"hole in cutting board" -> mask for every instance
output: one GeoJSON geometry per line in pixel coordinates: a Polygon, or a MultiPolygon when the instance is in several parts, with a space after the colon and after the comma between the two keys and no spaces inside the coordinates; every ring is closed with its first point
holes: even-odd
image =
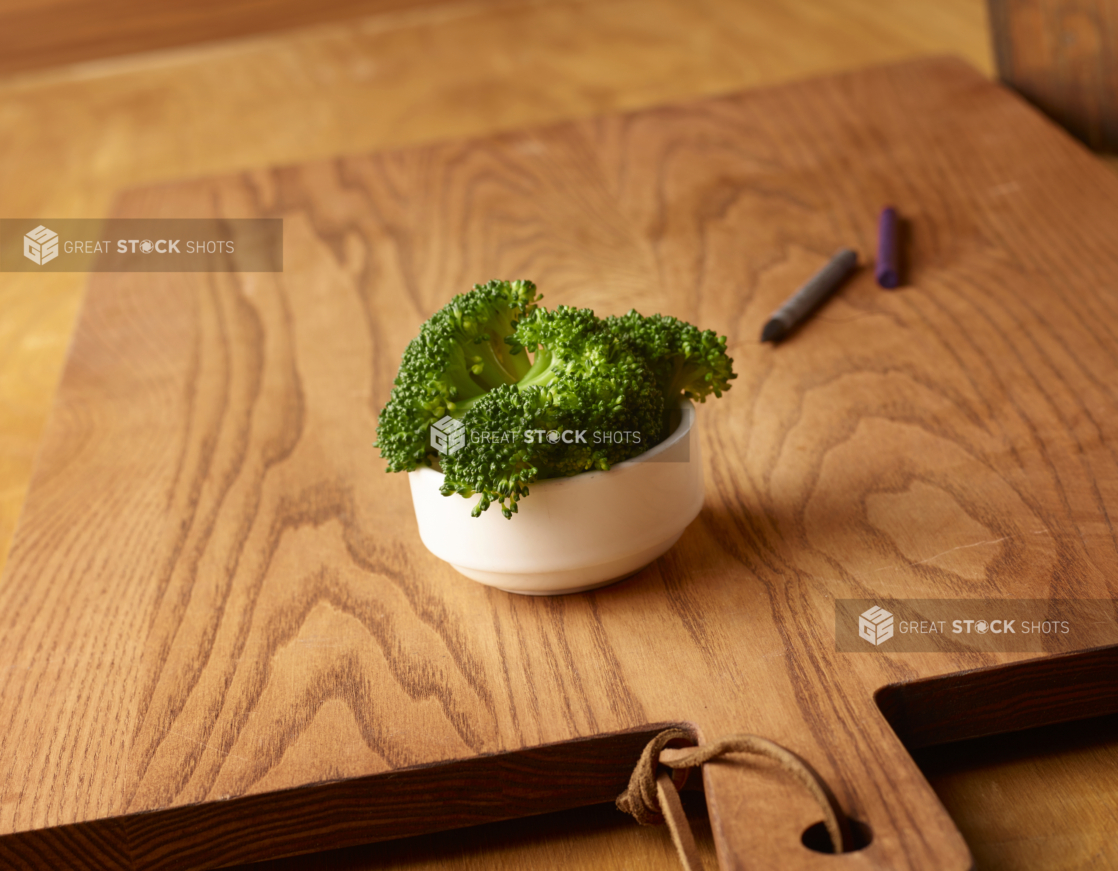
{"type": "MultiPolygon", "coordinates": [[[[820,821],[806,828],[801,837],[801,841],[805,847],[815,852],[830,854],[835,854],[832,843],[823,821],[820,821]]],[[[854,852],[869,846],[872,841],[872,831],[868,825],[854,818],[848,818],[851,832],[851,846],[846,852],[854,852]]]]}

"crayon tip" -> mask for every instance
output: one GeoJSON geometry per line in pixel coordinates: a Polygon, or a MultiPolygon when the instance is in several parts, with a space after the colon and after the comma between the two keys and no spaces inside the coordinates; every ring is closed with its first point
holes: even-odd
{"type": "Polygon", "coordinates": [[[885,207],[880,214],[878,233],[878,249],[876,261],[875,273],[878,284],[884,289],[894,289],[900,285],[899,252],[899,220],[896,210],[892,207],[885,207]]]}
{"type": "Polygon", "coordinates": [[[877,273],[877,280],[879,285],[886,289],[895,289],[899,284],[899,276],[895,269],[884,268],[886,269],[880,269],[877,273]]]}
{"type": "Polygon", "coordinates": [[[783,339],[787,331],[784,324],[778,318],[772,318],[765,324],[761,336],[761,342],[778,342],[783,339]]]}

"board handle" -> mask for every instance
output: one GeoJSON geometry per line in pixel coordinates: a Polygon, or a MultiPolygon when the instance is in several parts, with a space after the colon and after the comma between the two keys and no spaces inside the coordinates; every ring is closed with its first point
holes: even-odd
{"type": "MultiPolygon", "coordinates": [[[[964,840],[909,753],[876,708],[865,712],[857,748],[847,747],[841,758],[845,769],[841,775],[824,763],[833,761],[831,754],[804,752],[792,755],[809,762],[807,769],[819,772],[820,782],[833,788],[845,829],[842,839],[846,851],[836,854],[831,846],[835,839],[818,796],[785,765],[773,764],[772,760],[734,754],[714,759],[703,765],[704,786],[718,857],[718,867],[724,870],[827,871],[858,869],[905,869],[909,871],[970,871],[974,863],[964,840]]],[[[823,734],[840,735],[844,730],[837,725],[823,734]]],[[[670,761],[679,751],[666,751],[670,761]]]]}

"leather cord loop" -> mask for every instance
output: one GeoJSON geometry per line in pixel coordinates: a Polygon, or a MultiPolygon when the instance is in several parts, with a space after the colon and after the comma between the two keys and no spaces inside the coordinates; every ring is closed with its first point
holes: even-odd
{"type": "Polygon", "coordinates": [[[731,753],[747,753],[768,758],[801,783],[819,804],[823,812],[825,825],[836,853],[844,852],[850,846],[849,825],[836,799],[824,780],[807,762],[791,751],[773,741],[751,734],[731,735],[713,743],[696,746],[688,733],[677,728],[663,731],[646,745],[630,779],[628,789],[616,799],[616,807],[633,816],[641,825],[654,825],[667,821],[685,871],[701,871],[702,865],[691,830],[678,797],[678,791],[686,777],[687,770],[731,753]],[[672,744],[688,744],[682,748],[668,746],[672,744]]]}
{"type": "MultiPolygon", "coordinates": [[[[646,745],[630,779],[628,789],[616,799],[616,806],[621,810],[633,816],[640,825],[660,825],[664,820],[657,794],[656,779],[656,767],[661,753],[670,742],[685,743],[694,746],[694,742],[689,733],[679,729],[669,729],[660,733],[646,745]]],[[[682,781],[675,784],[677,789],[683,786],[682,781]]]]}

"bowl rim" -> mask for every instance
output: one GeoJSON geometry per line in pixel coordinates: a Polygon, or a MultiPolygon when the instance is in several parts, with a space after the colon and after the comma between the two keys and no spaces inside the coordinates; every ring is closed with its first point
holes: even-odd
{"type": "MultiPolygon", "coordinates": [[[[684,411],[679,424],[667,438],[641,454],[617,464],[606,470],[598,470],[588,471],[565,477],[539,480],[530,485],[532,492],[542,488],[551,489],[566,486],[579,486],[590,483],[605,475],[613,476],[610,480],[615,480],[618,473],[642,464],[665,452],[685,438],[694,428],[696,417],[695,404],[691,399],[684,397],[679,402],[677,407],[684,411]]],[[[419,466],[407,474],[425,477],[436,476],[441,480],[445,479],[445,474],[428,466],[419,466]]]]}

